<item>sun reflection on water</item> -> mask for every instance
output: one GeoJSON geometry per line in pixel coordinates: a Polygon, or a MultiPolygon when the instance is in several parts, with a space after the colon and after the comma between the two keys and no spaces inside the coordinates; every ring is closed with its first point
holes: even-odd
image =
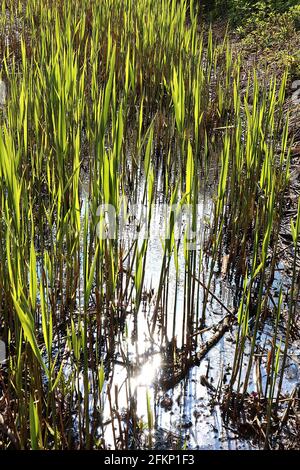
{"type": "Polygon", "coordinates": [[[160,354],[156,354],[152,356],[151,356],[147,362],[143,365],[139,371],[139,373],[134,377],[132,381],[132,386],[133,384],[134,388],[141,386],[150,387],[153,382],[158,372],[158,370],[161,364],[161,356],[160,354]]]}

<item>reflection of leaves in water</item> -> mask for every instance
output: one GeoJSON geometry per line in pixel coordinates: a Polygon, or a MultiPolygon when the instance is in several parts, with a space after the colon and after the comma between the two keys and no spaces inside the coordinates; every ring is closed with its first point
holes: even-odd
{"type": "Polygon", "coordinates": [[[287,379],[290,380],[295,380],[299,378],[299,367],[296,363],[290,362],[288,365],[286,372],[287,379]]]}
{"type": "Polygon", "coordinates": [[[172,450],[181,449],[184,443],[183,440],[179,434],[180,433],[173,433],[175,432],[168,431],[162,428],[158,428],[155,432],[155,445],[154,449],[159,450],[172,450]]]}

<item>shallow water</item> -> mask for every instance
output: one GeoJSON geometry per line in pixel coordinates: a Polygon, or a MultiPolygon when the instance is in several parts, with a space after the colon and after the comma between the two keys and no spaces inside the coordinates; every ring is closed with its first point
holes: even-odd
{"type": "MultiPolygon", "coordinates": [[[[163,364],[162,348],[165,344],[160,326],[152,333],[151,328],[163,257],[163,246],[162,237],[165,219],[162,205],[157,204],[153,212],[147,254],[144,284],[145,299],[142,303],[136,318],[129,308],[126,317],[124,330],[116,339],[116,348],[110,378],[106,382],[101,404],[103,426],[98,430],[108,448],[115,448],[113,426],[119,431],[117,419],[111,422],[111,408],[106,391],[109,382],[111,393],[111,401],[125,427],[129,425],[125,418],[131,400],[134,404],[136,414],[144,424],[140,446],[150,445],[158,448],[223,449],[254,449],[258,446],[249,439],[243,439],[228,425],[224,424],[218,400],[211,400],[215,394],[201,382],[201,376],[205,375],[213,387],[224,386],[229,382],[235,349],[237,326],[233,326],[208,353],[198,366],[191,367],[185,379],[166,392],[161,390],[158,382],[163,364]],[[147,393],[150,398],[154,424],[150,440],[147,428],[147,393]]],[[[182,347],[185,300],[184,291],[185,259],[181,242],[179,248],[179,272],[176,271],[174,260],[170,264],[167,283],[167,294],[164,301],[167,321],[166,329],[168,341],[172,340],[174,314],[176,315],[175,334],[177,347],[182,347]]],[[[273,335],[273,327],[271,320],[267,320],[257,340],[263,351],[260,362],[261,385],[257,375],[257,366],[253,365],[248,389],[250,393],[259,393],[260,385],[264,391],[266,383],[266,355],[271,346],[273,335]]],[[[225,318],[226,310],[214,299],[209,297],[206,316],[206,326],[209,330],[198,336],[198,347],[213,335],[211,328],[225,318]]],[[[234,304],[235,286],[225,279],[216,270],[211,289],[227,308],[232,309],[234,304]]],[[[297,356],[300,347],[295,343],[290,349],[290,356],[284,382],[284,392],[290,393],[299,382],[299,364],[297,356]]],[[[203,245],[208,222],[212,217],[213,207],[212,194],[200,196],[198,208],[198,222],[202,229],[203,237],[198,243],[197,249],[199,253],[203,245]]],[[[288,278],[282,279],[281,266],[278,266],[273,287],[276,305],[276,292],[281,284],[288,284],[288,278]]],[[[125,247],[130,248],[134,235],[131,223],[126,226],[123,242],[125,247]]],[[[250,341],[247,342],[243,361],[245,374],[250,348],[250,341]]],[[[202,286],[198,291],[199,310],[201,310],[204,294],[202,286]]],[[[284,330],[280,327],[277,343],[284,342],[284,330]]],[[[203,261],[204,280],[207,280],[206,265],[203,261]]],[[[137,199],[140,199],[143,191],[143,183],[137,199]]],[[[93,404],[93,395],[89,396],[93,404]]]]}

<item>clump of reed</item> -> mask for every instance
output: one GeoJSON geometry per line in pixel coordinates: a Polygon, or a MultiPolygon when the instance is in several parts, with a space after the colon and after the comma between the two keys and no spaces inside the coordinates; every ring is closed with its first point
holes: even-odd
{"type": "MultiPolygon", "coordinates": [[[[239,297],[237,342],[231,384],[246,394],[260,326],[268,300],[278,254],[277,243],[284,202],[283,196],[288,184],[290,158],[287,126],[283,113],[286,75],[280,85],[272,80],[268,89],[261,87],[254,71],[250,71],[243,98],[239,59],[234,57],[227,36],[221,43],[215,40],[211,29],[199,31],[199,16],[193,1],[146,0],[62,1],[3,1],[0,31],[1,78],[7,83],[8,101],[0,112],[0,330],[8,351],[6,378],[1,377],[1,390],[6,400],[6,430],[1,437],[2,446],[38,449],[103,448],[108,446],[103,418],[104,402],[109,402],[114,447],[138,446],[144,427],[149,431],[145,446],[153,447],[152,434],[155,424],[149,391],[144,395],[147,408],[147,425],[142,424],[136,412],[136,396],[130,385],[131,373],[126,354],[120,346],[120,337],[127,337],[127,317],[132,314],[136,325],[139,321],[144,307],[145,277],[148,241],[136,239],[128,246],[119,239],[119,225],[114,226],[112,237],[98,237],[107,230],[104,213],[98,210],[99,205],[113,206],[118,216],[123,209],[124,195],[132,204],[139,199],[141,185],[148,230],[153,216],[151,208],[157,193],[159,169],[163,175],[164,195],[170,207],[190,205],[191,218],[181,241],[175,238],[177,214],[170,210],[154,307],[151,312],[150,337],[157,335],[163,348],[171,344],[171,357],[185,371],[200,343],[199,329],[206,328],[206,315],[217,265],[221,265],[225,253],[228,258],[227,272],[235,273],[239,297]],[[175,295],[170,342],[168,281],[171,263],[175,263],[177,286],[179,282],[180,247],[184,257],[184,300],[180,344],[176,344],[175,332],[178,322],[175,295]],[[209,231],[205,233],[205,244],[190,250],[191,234],[205,229],[197,213],[199,198],[209,184],[211,170],[215,178],[213,211],[209,231]],[[121,354],[127,369],[126,394],[128,401],[126,416],[121,415],[118,402],[119,388],[112,389],[112,374],[116,357],[121,354]],[[249,317],[253,295],[256,299],[249,365],[242,383],[241,367],[246,341],[249,336],[249,317]]],[[[278,398],[282,387],[285,358],[279,372],[277,338],[281,304],[274,312],[274,345],[270,355],[271,378],[265,392],[270,404],[275,396],[274,382],[279,379],[278,398]]],[[[295,316],[297,267],[295,255],[283,356],[287,356],[291,328],[295,316]]],[[[291,225],[295,254],[298,249],[300,211],[291,225]]]]}

